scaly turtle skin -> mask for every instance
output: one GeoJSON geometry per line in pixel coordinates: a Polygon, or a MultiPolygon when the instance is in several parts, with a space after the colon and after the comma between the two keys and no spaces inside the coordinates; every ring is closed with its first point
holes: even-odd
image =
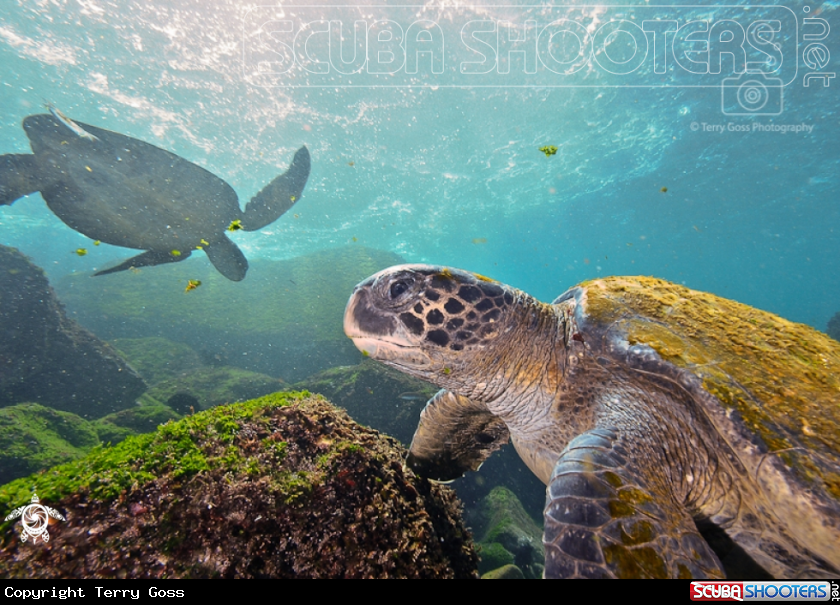
{"type": "Polygon", "coordinates": [[[245,277],[248,263],[241,251],[224,233],[237,220],[246,231],[257,230],[274,221],[299,200],[310,171],[310,159],[306,146],[298,150],[287,172],[273,180],[248,203],[244,212],[240,210],[237,195],[227,183],[200,167],[169,152],[139,140],[84,124],[68,121],[82,136],[52,115],[41,114],[26,117],[22,123],[33,150],[33,155],[9,154],[0,156],[0,205],[11,204],[20,197],[39,191],[51,210],[71,228],[93,239],[146,252],[97,274],[102,275],[132,268],[181,261],[189,257],[193,249],[203,249],[217,270],[230,280],[239,281],[245,277]]]}
{"type": "Polygon", "coordinates": [[[383,270],[357,286],[345,310],[345,331],[364,354],[444,388],[425,408],[406,463],[434,480],[451,480],[474,468],[510,437],[523,460],[548,487],[545,514],[546,577],[723,577],[725,572],[790,578],[838,576],[840,561],[840,345],[819,332],[747,306],[653,278],[621,277],[594,280],[570,289],[551,304],[542,303],[520,291],[472,273],[434,266],[405,265],[383,270]]]}

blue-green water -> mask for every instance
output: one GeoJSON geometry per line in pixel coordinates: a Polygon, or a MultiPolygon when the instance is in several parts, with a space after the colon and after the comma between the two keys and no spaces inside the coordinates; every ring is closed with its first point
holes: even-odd
{"type": "MultiPolygon", "coordinates": [[[[293,212],[259,233],[236,237],[248,257],[285,258],[353,242],[397,252],[410,261],[427,261],[469,268],[549,299],[581,279],[610,274],[651,274],[730,297],[821,328],[840,305],[838,270],[838,130],[836,84],[803,86],[804,6],[832,22],[835,4],[789,4],[800,30],[782,32],[798,37],[797,53],[785,55],[785,69],[796,62],[799,72],[785,72],[784,105],[781,115],[727,116],[721,112],[721,90],[704,75],[605,77],[603,70],[583,75],[566,88],[563,78],[515,79],[517,62],[509,74],[490,73],[477,88],[468,74],[431,74],[392,78],[418,87],[374,88],[367,85],[391,82],[348,77],[333,87],[291,88],[307,79],[276,76],[268,88],[250,84],[253,62],[242,53],[257,44],[245,28],[271,17],[241,2],[129,2],[6,2],[0,21],[2,72],[0,138],[3,152],[28,152],[28,142],[20,127],[22,117],[41,112],[46,99],[72,118],[145,140],[180,155],[226,179],[245,201],[286,166],[295,148],[306,143],[313,155],[313,169],[304,197],[293,212]],[[691,124],[807,124],[811,133],[691,131],[691,124]],[[559,153],[547,159],[537,148],[556,144],[559,153]]],[[[32,256],[51,276],[91,270],[128,255],[126,250],[102,248],[82,259],[66,253],[84,244],[83,237],[58,222],[36,194],[0,211],[2,241],[32,256]]],[[[523,7],[404,10],[381,8],[310,8],[298,20],[394,19],[406,25],[416,13],[439,24],[451,46],[459,45],[461,28],[475,19],[539,19],[539,11],[523,7]]],[[[714,10],[673,7],[661,11],[681,23],[714,10]]],[[[839,53],[834,52],[823,72],[831,72],[839,53]]],[[[565,12],[587,25],[587,18],[570,9],[565,12]]],[[[731,62],[724,64],[722,76],[732,76],[731,62]]],[[[823,44],[836,51],[831,33],[823,44]]]]}
{"type": "MultiPolygon", "coordinates": [[[[51,103],[72,119],[141,139],[198,164],[230,183],[243,204],[288,166],[296,148],[308,146],[313,168],[302,198],[285,216],[258,232],[230,235],[249,259],[289,260],[319,251],[357,245],[400,254],[405,260],[454,266],[485,274],[548,301],[579,281],[605,275],[649,274],[750,304],[822,330],[840,306],[840,170],[839,79],[814,75],[838,72],[837,3],[792,2],[765,8],[663,5],[581,7],[473,4],[456,8],[302,4],[270,8],[230,1],[178,0],[109,3],[102,0],[3,0],[0,22],[0,154],[31,152],[20,122],[51,103]],[[372,73],[376,60],[318,74],[331,57],[326,19],[348,27],[361,20],[371,27],[368,54],[396,50],[374,42],[383,30],[409,32],[418,44],[417,74],[401,63],[387,74],[372,73]],[[683,26],[694,20],[711,23],[713,56],[721,59],[720,74],[703,50],[671,32],[657,48],[651,32],[645,56],[628,52],[628,37],[599,28],[619,22],[639,39],[640,23],[659,20],[683,26]],[[529,36],[562,18],[575,23],[566,33],[595,34],[576,63],[574,39],[564,52],[550,46],[510,53],[503,36],[529,36]],[[743,60],[764,66],[759,86],[744,88],[743,60]],[[283,29],[285,25],[315,34],[296,48],[283,29]],[[741,55],[728,41],[741,30],[755,34],[741,55]],[[503,23],[524,24],[532,19],[536,28],[507,30],[503,23]],[[287,42],[300,54],[290,67],[287,42]],[[547,144],[559,148],[551,157],[538,150],[547,144]],[[822,23],[823,18],[836,31],[821,35],[822,23]],[[764,22],[773,32],[749,29],[764,22]]],[[[0,209],[0,242],[28,254],[55,284],[72,274],[91,274],[138,252],[93,242],[62,223],[36,193],[0,209]]],[[[209,265],[205,255],[196,252],[183,266],[209,265]]],[[[180,281],[169,286],[166,295],[184,290],[180,281]]],[[[321,320],[340,326],[341,314],[321,320]]],[[[249,277],[235,286],[248,291],[249,277]]]]}

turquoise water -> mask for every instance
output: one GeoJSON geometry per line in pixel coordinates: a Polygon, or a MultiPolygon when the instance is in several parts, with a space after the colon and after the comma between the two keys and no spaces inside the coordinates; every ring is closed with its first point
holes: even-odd
{"type": "MultiPolygon", "coordinates": [[[[477,60],[462,44],[461,30],[475,20],[522,22],[567,17],[584,27],[627,16],[639,21],[655,15],[645,8],[592,10],[470,6],[453,10],[303,6],[278,17],[270,10],[240,3],[183,1],[109,4],[94,0],[82,2],[8,2],[0,19],[1,143],[3,153],[29,151],[20,121],[50,102],[74,119],[144,140],[189,159],[230,182],[243,203],[286,167],[295,149],[305,143],[313,154],[313,168],[304,196],[294,210],[259,233],[235,235],[248,258],[288,259],[312,251],[354,243],[397,252],[408,260],[447,264],[481,272],[548,300],[582,279],[611,274],[652,274],[745,302],[822,329],[840,305],[838,270],[838,132],[836,84],[804,83],[805,16],[834,18],[836,5],[789,3],[785,13],[766,9],[768,18],[783,17],[779,36],[782,80],[783,109],[779,115],[723,115],[720,82],[735,75],[725,55],[719,76],[691,74],[669,62],[666,75],[652,74],[649,60],[630,75],[612,75],[591,63],[570,77],[525,74],[516,54],[509,73],[460,74],[458,61],[477,60]],[[287,74],[253,77],[261,58],[281,58],[282,34],[260,39],[252,30],[281,16],[296,25],[325,18],[342,21],[390,19],[406,28],[419,17],[438,25],[448,43],[442,75],[421,61],[416,75],[301,75],[298,64],[287,74]],[[811,132],[692,132],[691,123],[753,128],[753,124],[806,124],[811,132]],[[547,158],[537,148],[556,145],[558,154],[547,158]]],[[[54,276],[103,268],[131,251],[103,246],[82,259],[67,253],[88,241],[58,221],[36,194],[0,210],[0,242],[18,247],[54,276]]],[[[716,18],[710,3],[704,8],[661,7],[655,16],[684,23],[694,18],[716,18]]],[[[310,55],[324,58],[328,36],[318,35],[309,40],[310,55]]],[[[823,43],[829,53],[824,73],[836,66],[837,49],[831,33],[823,43]]],[[[728,14],[746,27],[763,13],[734,10],[728,14]]],[[[614,45],[621,60],[623,37],[614,45]]]]}
{"type": "MultiPolygon", "coordinates": [[[[652,275],[731,298],[822,330],[840,307],[840,168],[839,79],[818,76],[838,72],[837,3],[790,2],[770,7],[620,3],[580,6],[472,3],[457,7],[299,4],[270,7],[223,0],[160,0],[111,3],[100,0],[3,0],[0,22],[0,154],[31,153],[21,122],[51,103],[71,119],[151,143],[203,167],[232,185],[243,205],[288,166],[296,150],[306,144],[312,156],[312,171],[301,199],[283,217],[257,232],[229,234],[253,265],[245,281],[212,291],[213,270],[201,251],[182,263],[180,282],[145,281],[150,302],[182,294],[186,280],[201,274],[205,287],[232,307],[254,305],[255,293],[274,287],[256,274],[257,260],[292,261],[305,255],[356,246],[397,254],[406,261],[448,265],[484,274],[549,301],[582,280],[611,275],[652,275]],[[367,65],[330,37],[328,20],[350,38],[354,21],[369,26],[367,65]],[[744,77],[744,61],[763,74],[744,77]],[[402,35],[402,46],[389,45],[387,36],[402,35]],[[388,62],[395,51],[411,60],[388,62]],[[822,34],[822,23],[834,24],[835,32],[822,34]],[[539,150],[554,145],[554,156],[539,150]]],[[[0,208],[0,244],[16,247],[42,268],[63,297],[79,279],[139,253],[92,240],[60,222],[36,193],[0,208]]],[[[216,340],[204,349],[193,339],[197,318],[180,332],[150,320],[149,334],[117,333],[120,317],[103,317],[104,339],[168,336],[195,348],[202,363],[238,366],[286,379],[308,375],[298,366],[271,373],[276,343],[259,342],[259,354],[216,340]]],[[[286,264],[276,291],[288,293],[300,278],[286,264]]],[[[341,329],[341,311],[322,318],[312,330],[341,329]]],[[[102,276],[93,281],[114,296],[119,276],[102,276]]],[[[355,350],[345,338],[334,358],[355,350]]],[[[143,275],[166,275],[170,267],[150,268],[143,275]]],[[[81,319],[78,297],[67,303],[81,319]]],[[[323,357],[306,370],[323,369],[323,357]]],[[[313,360],[325,347],[315,342],[313,360]]]]}

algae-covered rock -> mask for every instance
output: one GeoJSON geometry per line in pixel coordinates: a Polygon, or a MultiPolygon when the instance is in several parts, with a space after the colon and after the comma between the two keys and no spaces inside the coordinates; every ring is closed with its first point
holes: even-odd
{"type": "Polygon", "coordinates": [[[144,396],[140,398],[144,404],[91,421],[69,412],[63,412],[34,403],[25,403],[0,409],[0,485],[48,468],[83,457],[99,444],[115,444],[130,436],[154,431],[159,425],[182,416],[169,407],[144,396]]]}
{"type": "Polygon", "coordinates": [[[503,566],[488,572],[482,575],[480,579],[526,579],[523,573],[515,564],[507,564],[503,566]]]}
{"type": "Polygon", "coordinates": [[[840,341],[840,312],[837,312],[830,318],[827,324],[826,332],[828,335],[836,340],[840,341]]]}
{"type": "Polygon", "coordinates": [[[83,456],[100,442],[92,424],[73,413],[56,410],[34,403],[24,403],[0,409],[0,484],[6,483],[15,479],[83,456]]]}
{"type": "Polygon", "coordinates": [[[370,273],[404,261],[399,255],[356,246],[348,246],[281,261],[255,259],[251,264],[246,285],[225,279],[203,258],[191,258],[186,261],[91,279],[85,275],[71,275],[55,285],[73,318],[107,340],[156,336],[188,345],[198,353],[206,365],[212,360],[281,378],[289,382],[297,381],[325,368],[356,363],[359,358],[358,352],[343,334],[342,315],[349,294],[357,282],[370,273]],[[202,286],[185,293],[187,280],[200,280],[202,286]]]}
{"type": "Polygon", "coordinates": [[[42,271],[14,248],[0,246],[0,407],[30,401],[90,418],[95,418],[132,406],[145,389],[143,381],[111,347],[67,317],[63,308],[42,271]]]}
{"type": "Polygon", "coordinates": [[[248,400],[281,390],[285,385],[282,380],[261,374],[233,367],[212,368],[206,367],[180,374],[176,377],[162,381],[149,389],[148,394],[159,401],[168,402],[173,396],[187,394],[192,396],[199,402],[200,410],[222,404],[248,400]]]}
{"type": "Polygon", "coordinates": [[[537,578],[542,576],[545,553],[542,541],[542,530],[527,513],[513,492],[501,486],[495,488],[483,499],[479,508],[473,515],[472,520],[477,536],[481,536],[480,540],[481,560],[479,566],[480,573],[484,573],[510,563],[515,563],[526,577],[537,578]],[[508,555],[512,557],[512,561],[508,559],[508,555]]]}
{"type": "Polygon", "coordinates": [[[157,403],[144,405],[121,411],[99,419],[92,424],[102,444],[110,444],[115,445],[130,436],[153,432],[160,425],[172,420],[180,419],[182,415],[173,410],[170,406],[157,403]]]}
{"type": "Polygon", "coordinates": [[[515,556],[503,546],[496,542],[484,543],[479,545],[479,570],[482,575],[489,573],[487,570],[494,570],[514,564],[515,556]]]}
{"type": "MultiPolygon", "coordinates": [[[[359,365],[335,367],[316,374],[293,385],[293,389],[305,389],[325,395],[330,401],[346,409],[354,420],[395,437],[407,446],[411,443],[422,409],[438,389],[429,383],[414,378],[368,359],[363,359],[359,365]]],[[[545,499],[545,487],[522,462],[512,447],[505,446],[502,451],[488,459],[478,472],[470,473],[454,482],[453,486],[462,500],[469,506],[476,506],[496,485],[504,485],[515,490],[528,510],[535,515],[541,515],[545,499]]]]}
{"type": "Polygon", "coordinates": [[[167,379],[173,378],[183,373],[197,369],[204,365],[198,353],[186,344],[174,342],[168,339],[160,337],[150,337],[148,338],[134,338],[116,339],[111,343],[143,378],[148,385],[154,385],[167,379]]]}
{"type": "Polygon", "coordinates": [[[322,394],[335,404],[345,408],[353,419],[397,438],[405,445],[410,444],[420,413],[428,400],[439,390],[429,383],[408,376],[381,364],[366,360],[357,365],[336,367],[323,371],[295,384],[294,389],[305,389],[322,394]]]}
{"type": "Polygon", "coordinates": [[[168,578],[195,577],[476,577],[476,557],[467,531],[460,518],[458,502],[450,490],[404,473],[401,462],[406,452],[392,439],[355,424],[344,412],[307,393],[279,393],[256,400],[215,408],[160,427],[155,433],[130,438],[114,448],[98,448],[85,458],[0,487],[0,510],[12,510],[29,502],[34,488],[42,503],[58,510],[67,520],[49,525],[50,540],[45,543],[21,542],[11,520],[0,526],[0,573],[3,577],[168,578]]]}

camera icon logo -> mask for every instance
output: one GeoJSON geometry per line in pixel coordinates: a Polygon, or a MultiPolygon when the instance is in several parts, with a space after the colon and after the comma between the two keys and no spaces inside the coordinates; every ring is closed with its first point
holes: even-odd
{"type": "Polygon", "coordinates": [[[737,77],[723,79],[722,84],[722,111],[723,115],[739,116],[762,115],[780,115],[783,110],[783,89],[784,85],[781,79],[768,77],[763,71],[747,71],[737,77]]]}

